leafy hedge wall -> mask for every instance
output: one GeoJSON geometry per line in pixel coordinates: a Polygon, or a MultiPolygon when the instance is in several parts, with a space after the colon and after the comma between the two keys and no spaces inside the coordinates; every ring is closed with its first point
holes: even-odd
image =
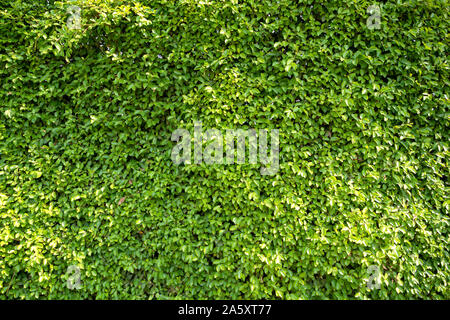
{"type": "Polygon", "coordinates": [[[68,2],[0,0],[0,298],[102,299],[131,298],[231,298],[306,299],[329,298],[426,298],[449,299],[450,266],[449,261],[449,130],[448,1],[399,0],[377,4],[382,8],[380,29],[367,28],[368,7],[376,2],[361,0],[338,1],[240,0],[224,1],[164,0],[132,1],[84,0],[68,2]],[[280,168],[275,176],[261,176],[260,165],[175,165],[171,159],[171,133],[178,128],[193,130],[194,121],[201,121],[204,128],[247,128],[280,129],[280,168]],[[81,8],[81,30],[67,28],[71,4],[81,8]],[[80,287],[68,289],[69,266],[80,268],[80,287]],[[367,286],[371,265],[381,270],[380,289],[367,286]]]}

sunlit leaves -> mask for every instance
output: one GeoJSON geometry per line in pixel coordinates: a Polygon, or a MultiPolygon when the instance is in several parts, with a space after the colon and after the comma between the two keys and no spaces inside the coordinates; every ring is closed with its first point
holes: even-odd
{"type": "Polygon", "coordinates": [[[448,10],[444,1],[398,1],[382,4],[380,30],[366,28],[368,1],[224,1],[69,1],[81,8],[82,28],[74,31],[66,28],[68,1],[29,1],[0,1],[0,298],[248,298],[252,299],[381,298],[450,298],[448,166],[448,10]],[[193,130],[194,121],[201,121],[205,129],[280,129],[280,169],[275,176],[261,176],[259,165],[175,165],[171,159],[171,133],[178,128],[193,130]],[[381,267],[382,283],[380,290],[367,289],[367,269],[373,265],[381,267]],[[82,289],[67,289],[67,267],[80,266],[82,289]]]}

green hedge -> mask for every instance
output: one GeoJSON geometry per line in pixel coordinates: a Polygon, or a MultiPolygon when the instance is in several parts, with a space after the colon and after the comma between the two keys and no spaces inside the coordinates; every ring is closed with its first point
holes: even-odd
{"type": "Polygon", "coordinates": [[[381,28],[368,28],[369,6],[378,3],[364,0],[333,1],[243,0],[222,1],[170,0],[126,1],[90,0],[69,2],[0,0],[0,299],[116,299],[120,298],[269,299],[384,299],[417,298],[450,299],[449,208],[449,128],[448,1],[397,0],[380,3],[381,28]],[[193,130],[194,121],[201,121],[204,128],[280,129],[279,171],[273,176],[260,175],[260,164],[222,165],[191,164],[177,165],[171,161],[171,133],[178,128],[193,130]],[[67,28],[74,11],[68,10],[70,4],[81,8],[81,29],[67,28]],[[381,271],[380,289],[367,286],[374,267],[381,271]],[[69,283],[78,269],[81,280],[74,289],[69,283]]]}

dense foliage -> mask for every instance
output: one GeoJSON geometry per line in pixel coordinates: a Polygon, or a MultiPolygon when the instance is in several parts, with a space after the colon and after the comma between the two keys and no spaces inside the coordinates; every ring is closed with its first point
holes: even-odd
{"type": "Polygon", "coordinates": [[[449,209],[449,175],[448,42],[448,1],[395,0],[381,3],[381,28],[367,28],[368,7],[376,2],[361,0],[336,1],[246,0],[149,0],[143,1],[81,0],[72,2],[0,0],[0,298],[19,299],[214,298],[321,299],[450,298],[449,209]],[[260,175],[260,164],[173,164],[171,133],[178,128],[193,130],[194,121],[201,121],[204,128],[256,128],[280,130],[280,168],[274,176],[260,175]],[[81,8],[81,29],[68,28],[71,4],[81,8]],[[370,265],[381,269],[381,288],[367,287],[370,265]],[[68,288],[69,266],[80,268],[81,287],[68,288]]]}

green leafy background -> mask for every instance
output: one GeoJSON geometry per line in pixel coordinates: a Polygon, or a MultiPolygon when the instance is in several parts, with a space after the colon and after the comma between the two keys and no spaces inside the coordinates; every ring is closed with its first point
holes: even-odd
{"type": "Polygon", "coordinates": [[[229,299],[449,299],[449,142],[448,1],[381,1],[381,27],[373,30],[367,29],[368,7],[376,2],[359,0],[337,1],[242,0],[40,1],[0,0],[0,298],[7,299],[229,299]],[[192,131],[194,121],[202,121],[204,128],[280,129],[280,169],[274,176],[261,176],[260,165],[175,165],[171,159],[171,133],[179,127],[192,131]],[[66,28],[69,5],[81,7],[81,31],[66,28]],[[68,268],[73,264],[81,269],[81,289],[67,288],[68,268]],[[381,268],[381,289],[368,289],[369,265],[381,268]]]}

